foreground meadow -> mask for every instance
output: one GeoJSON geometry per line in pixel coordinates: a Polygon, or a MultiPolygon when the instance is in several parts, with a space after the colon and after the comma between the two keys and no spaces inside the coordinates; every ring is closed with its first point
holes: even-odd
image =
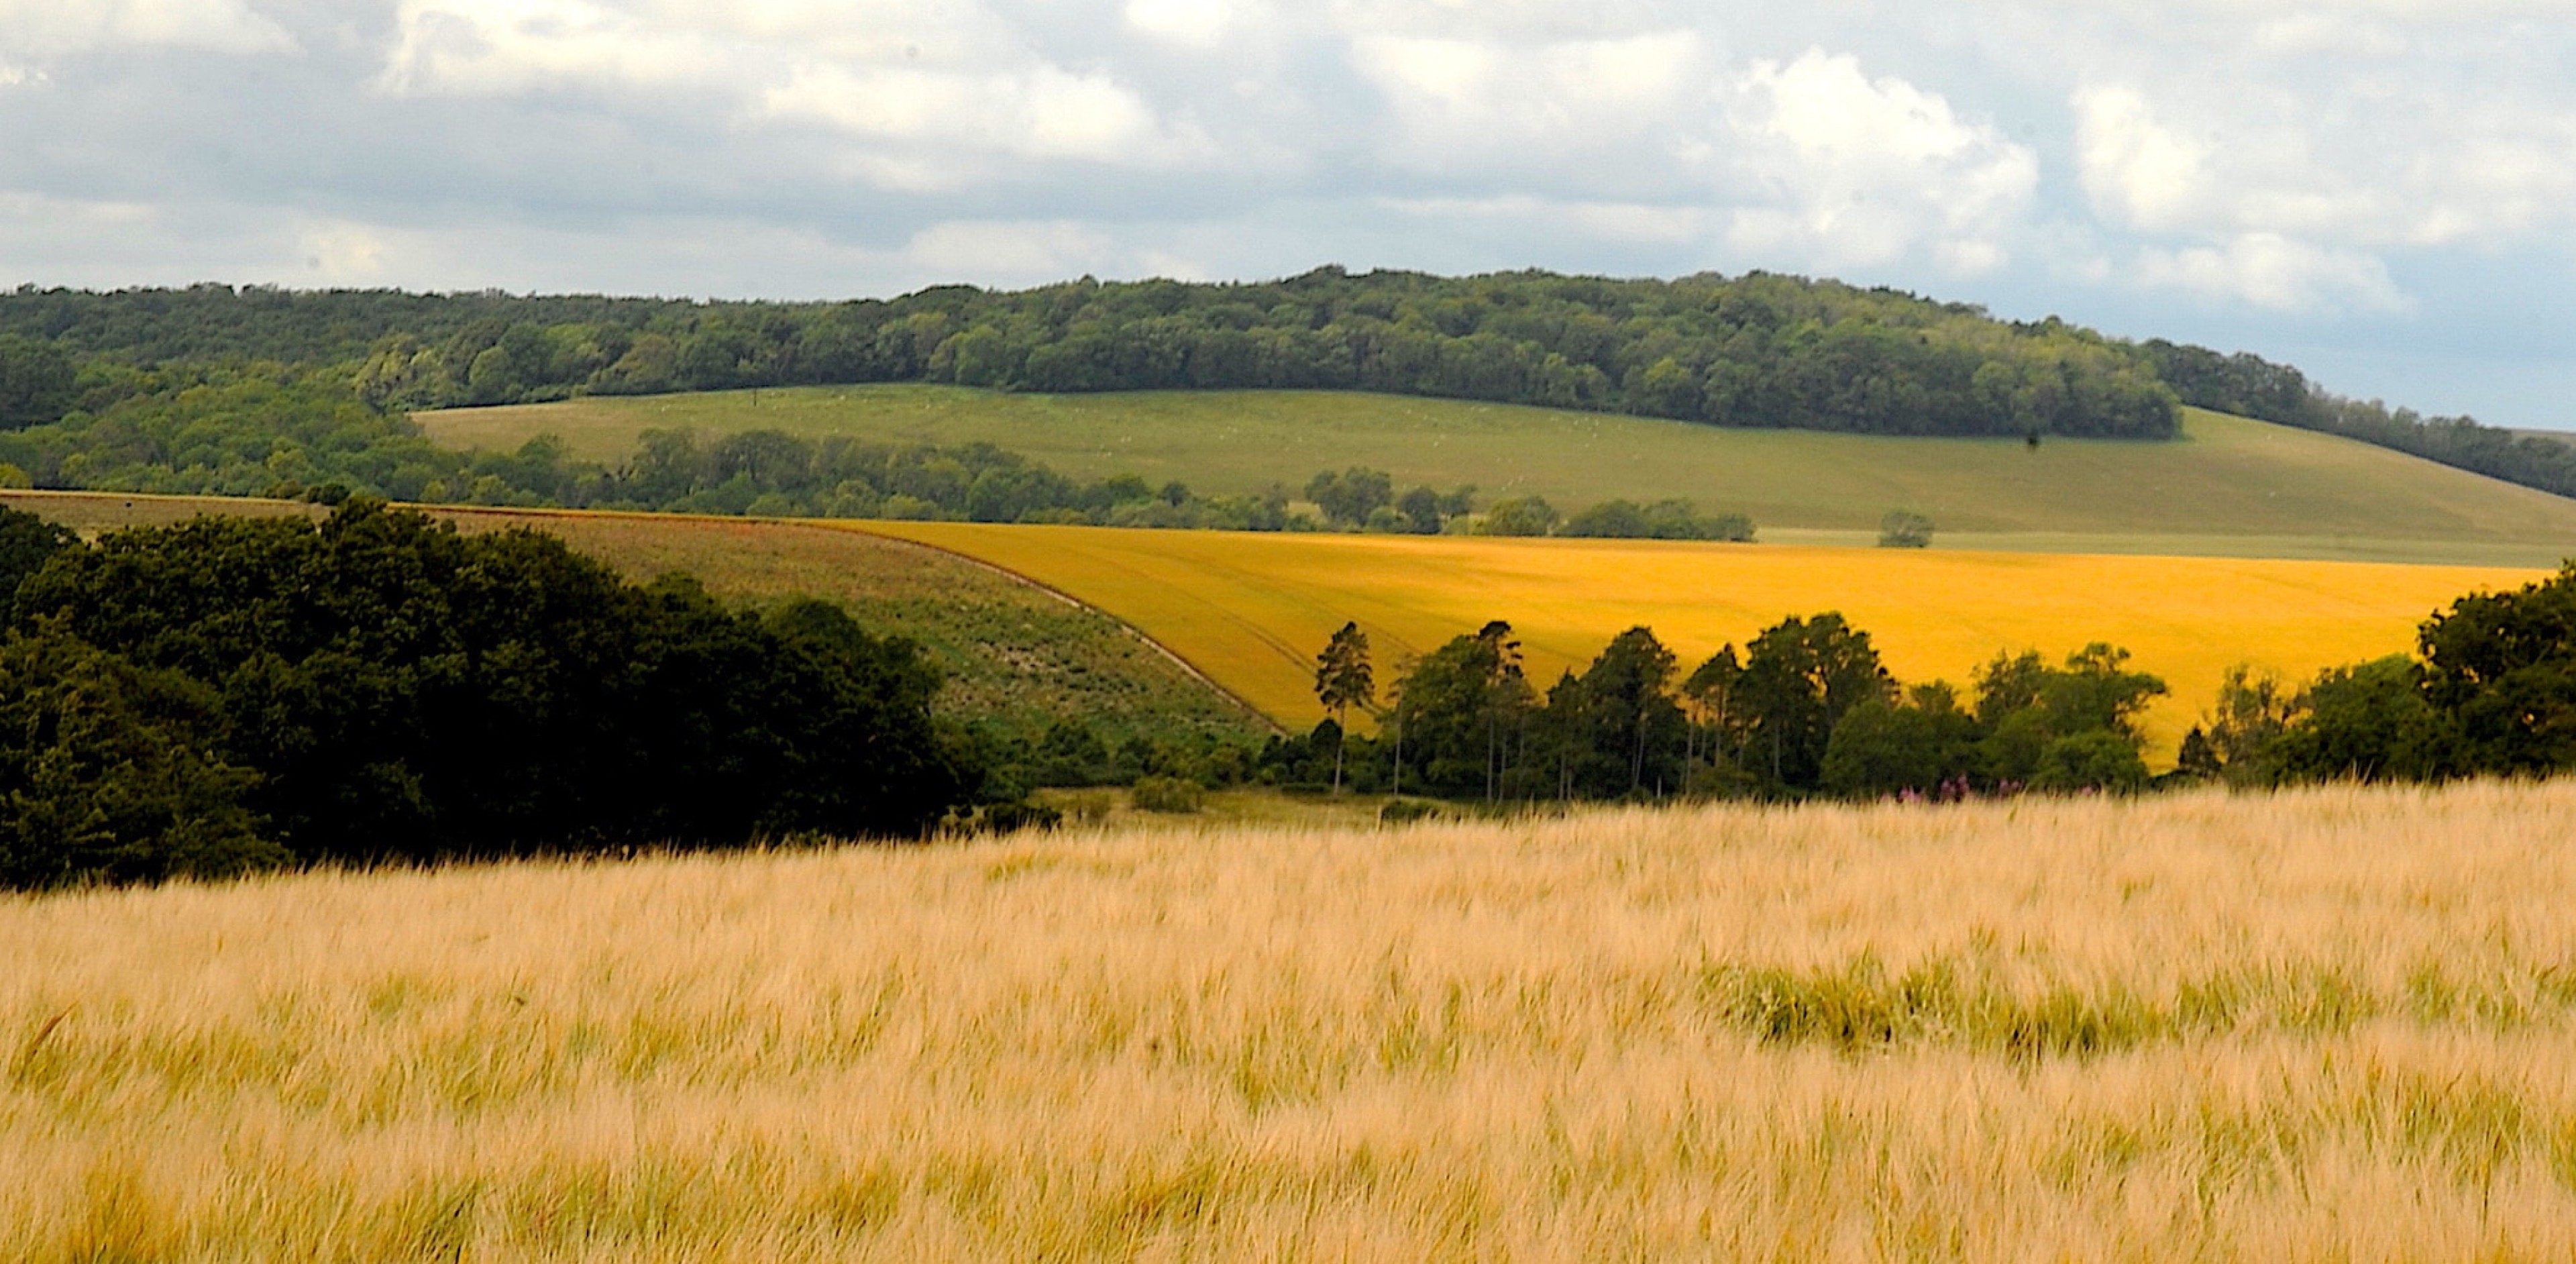
{"type": "Polygon", "coordinates": [[[955,845],[306,877],[1,902],[0,1256],[15,1260],[1665,1259],[2565,1259],[2576,1250],[2576,863],[2576,786],[2443,789],[1791,810],[1724,808],[1382,830],[1081,833],[955,845]]]}
{"type": "Polygon", "coordinates": [[[2173,691],[2145,714],[2152,755],[2169,761],[2185,730],[2211,707],[2226,669],[2241,662],[2301,684],[2323,668],[2413,650],[2418,623],[2467,591],[2513,589],[2547,574],[2527,569],[2247,558],[2112,556],[1610,540],[1222,533],[934,522],[831,523],[827,525],[926,543],[1014,571],[1125,620],[1276,720],[1302,730],[1323,717],[1313,691],[1316,652],[1347,618],[1369,632],[1382,665],[1424,652],[1499,617],[1524,645],[1530,678],[1543,690],[1568,666],[1580,671],[1618,631],[1644,623],[1682,656],[1682,670],[1788,616],[1838,610],[1870,635],[1891,670],[1908,682],[1942,677],[1960,684],[2001,651],[2039,650],[2052,661],[2097,640],[2132,650],[2134,668],[2161,675],[2173,691]]]}

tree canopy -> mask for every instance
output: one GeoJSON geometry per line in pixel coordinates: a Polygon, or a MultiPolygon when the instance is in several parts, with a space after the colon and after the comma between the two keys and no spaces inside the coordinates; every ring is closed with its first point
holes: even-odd
{"type": "Polygon", "coordinates": [[[0,787],[11,884],[212,872],[273,857],[361,862],[653,844],[719,846],[802,833],[915,836],[970,799],[981,772],[929,714],[936,679],[909,643],[870,636],[835,606],[800,601],[765,617],[725,608],[682,575],[638,587],[551,537],[520,529],[479,536],[361,497],[317,524],[298,519],[204,518],[63,547],[17,587],[0,663],[0,787]]]}

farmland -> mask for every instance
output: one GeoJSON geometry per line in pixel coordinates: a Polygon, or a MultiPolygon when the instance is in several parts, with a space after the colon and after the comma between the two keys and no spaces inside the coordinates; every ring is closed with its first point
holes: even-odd
{"type": "Polygon", "coordinates": [[[2576,991],[2574,789],[2480,784],[2431,791],[2330,788],[2269,797],[1601,813],[1555,821],[1370,830],[1073,833],[959,845],[343,874],[0,901],[0,1169],[0,1256],[31,1261],[1117,1259],[1574,1260],[2567,1258],[2576,1248],[2576,991]]]}
{"type": "MultiPolygon", "coordinates": [[[[939,702],[944,714],[987,722],[1006,732],[1035,737],[1056,716],[1083,715],[1113,741],[1138,732],[1160,736],[1204,732],[1249,738],[1264,724],[1200,682],[1118,621],[948,554],[880,537],[800,525],[715,518],[445,509],[467,531],[529,526],[555,534],[639,580],[677,569],[698,576],[719,598],[757,604],[805,593],[842,603],[866,626],[915,638],[949,678],[939,702]]],[[[246,499],[5,492],[0,503],[45,515],[89,534],[124,526],[163,525],[205,513],[320,515],[314,506],[246,499]]]]}
{"type": "Polygon", "coordinates": [[[2576,503],[2331,436],[2187,409],[2184,440],[2167,443],[2053,439],[2030,451],[2019,440],[1898,437],[1721,428],[1624,416],[1357,393],[1229,391],[1030,395],[899,384],[629,397],[416,414],[431,439],[455,447],[514,448],[540,432],[558,435],[575,454],[615,462],[645,429],[695,429],[710,434],[768,427],[810,439],[838,435],[883,442],[994,443],[1084,479],[1131,471],[1155,483],[1175,478],[1204,493],[1245,493],[1356,463],[1389,470],[1401,485],[1475,483],[1485,496],[1540,494],[1567,510],[1610,498],[1690,497],[1704,510],[1749,513],[1772,541],[1865,543],[1883,511],[1901,506],[1927,512],[1942,528],[1937,544],[2023,551],[2301,557],[2551,567],[2576,545],[2576,503]]]}
{"type": "Polygon", "coordinates": [[[1497,617],[1511,621],[1539,684],[1587,661],[1620,629],[1646,623],[1691,663],[1788,615],[1838,610],[1871,634],[1900,678],[1960,681],[2000,650],[2038,649],[2054,659],[2097,639],[2133,650],[2136,667],[2163,675],[2174,691],[2147,718],[2158,749],[2167,752],[2213,697],[2223,670],[2243,661],[2298,682],[2322,667],[2410,650],[2418,621],[2469,589],[2519,587],[2535,574],[2511,569],[2252,559],[2115,557],[1650,542],[1243,534],[941,523],[861,523],[848,528],[922,541],[1025,574],[1130,622],[1273,716],[1297,726],[1320,718],[1311,691],[1314,653],[1346,618],[1370,632],[1382,662],[1424,651],[1497,617]]]}

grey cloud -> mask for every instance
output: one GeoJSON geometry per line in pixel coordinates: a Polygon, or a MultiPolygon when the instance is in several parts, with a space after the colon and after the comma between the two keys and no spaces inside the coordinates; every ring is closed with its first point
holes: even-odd
{"type": "Polygon", "coordinates": [[[871,293],[948,279],[1019,284],[1077,272],[1270,276],[1323,262],[1459,270],[1519,267],[1667,274],[1707,267],[1825,271],[2137,332],[2317,348],[2365,394],[2403,370],[2441,406],[2542,420],[2554,365],[2576,363],[2570,335],[2517,333],[2521,371],[2470,370],[2466,351],[2419,352],[2435,327],[2465,345],[2526,309],[2561,329],[2576,185],[2576,35],[2565,3],[2307,5],[2257,0],[2200,3],[1826,0],[1812,6],[1396,0],[767,0],[160,0],[64,6],[0,0],[0,265],[40,284],[225,279],[757,294],[871,293]]]}

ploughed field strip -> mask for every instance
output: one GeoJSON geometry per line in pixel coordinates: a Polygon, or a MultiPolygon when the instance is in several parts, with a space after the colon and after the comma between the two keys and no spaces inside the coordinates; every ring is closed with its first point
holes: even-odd
{"type": "Polygon", "coordinates": [[[1869,634],[1901,680],[1966,679],[1999,651],[2038,650],[2053,659],[2099,640],[2133,651],[2133,668],[2160,674],[2172,690],[2145,718],[2153,749],[2165,757],[2214,698],[2226,668],[2245,662],[2298,683],[2323,668],[2411,650],[2418,623],[2470,590],[2516,588],[2544,573],[2527,569],[2268,559],[2079,555],[1626,541],[1150,531],[1051,526],[867,522],[840,526],[934,545],[1026,575],[1130,622],[1284,724],[1304,728],[1322,717],[1313,694],[1314,653],[1345,620],[1357,620],[1388,663],[1503,618],[1523,643],[1530,676],[1543,688],[1568,666],[1579,670],[1618,631],[1644,623],[1690,664],[1787,616],[1837,610],[1869,634]]]}
{"type": "Polygon", "coordinates": [[[2576,1254],[2576,872],[2576,787],[2477,785],[1913,806],[1683,809],[1396,829],[1073,832],[968,843],[289,877],[1,900],[0,1259],[43,1261],[1122,1259],[1419,1260],[2565,1259],[2576,1254]]]}
{"type": "MultiPolygon", "coordinates": [[[[755,603],[808,594],[843,604],[863,626],[916,639],[948,678],[938,705],[945,714],[982,721],[1033,738],[1058,716],[1082,715],[1113,741],[1138,732],[1166,737],[1199,731],[1248,738],[1266,730],[1265,722],[1176,663],[1117,619],[947,553],[891,539],[806,525],[725,518],[428,507],[470,531],[526,526],[552,533],[641,581],[675,569],[698,577],[719,598],[755,603]]],[[[318,507],[278,501],[85,493],[0,492],[0,503],[47,516],[86,533],[139,525],[162,525],[205,514],[323,514],[318,507]]]]}

